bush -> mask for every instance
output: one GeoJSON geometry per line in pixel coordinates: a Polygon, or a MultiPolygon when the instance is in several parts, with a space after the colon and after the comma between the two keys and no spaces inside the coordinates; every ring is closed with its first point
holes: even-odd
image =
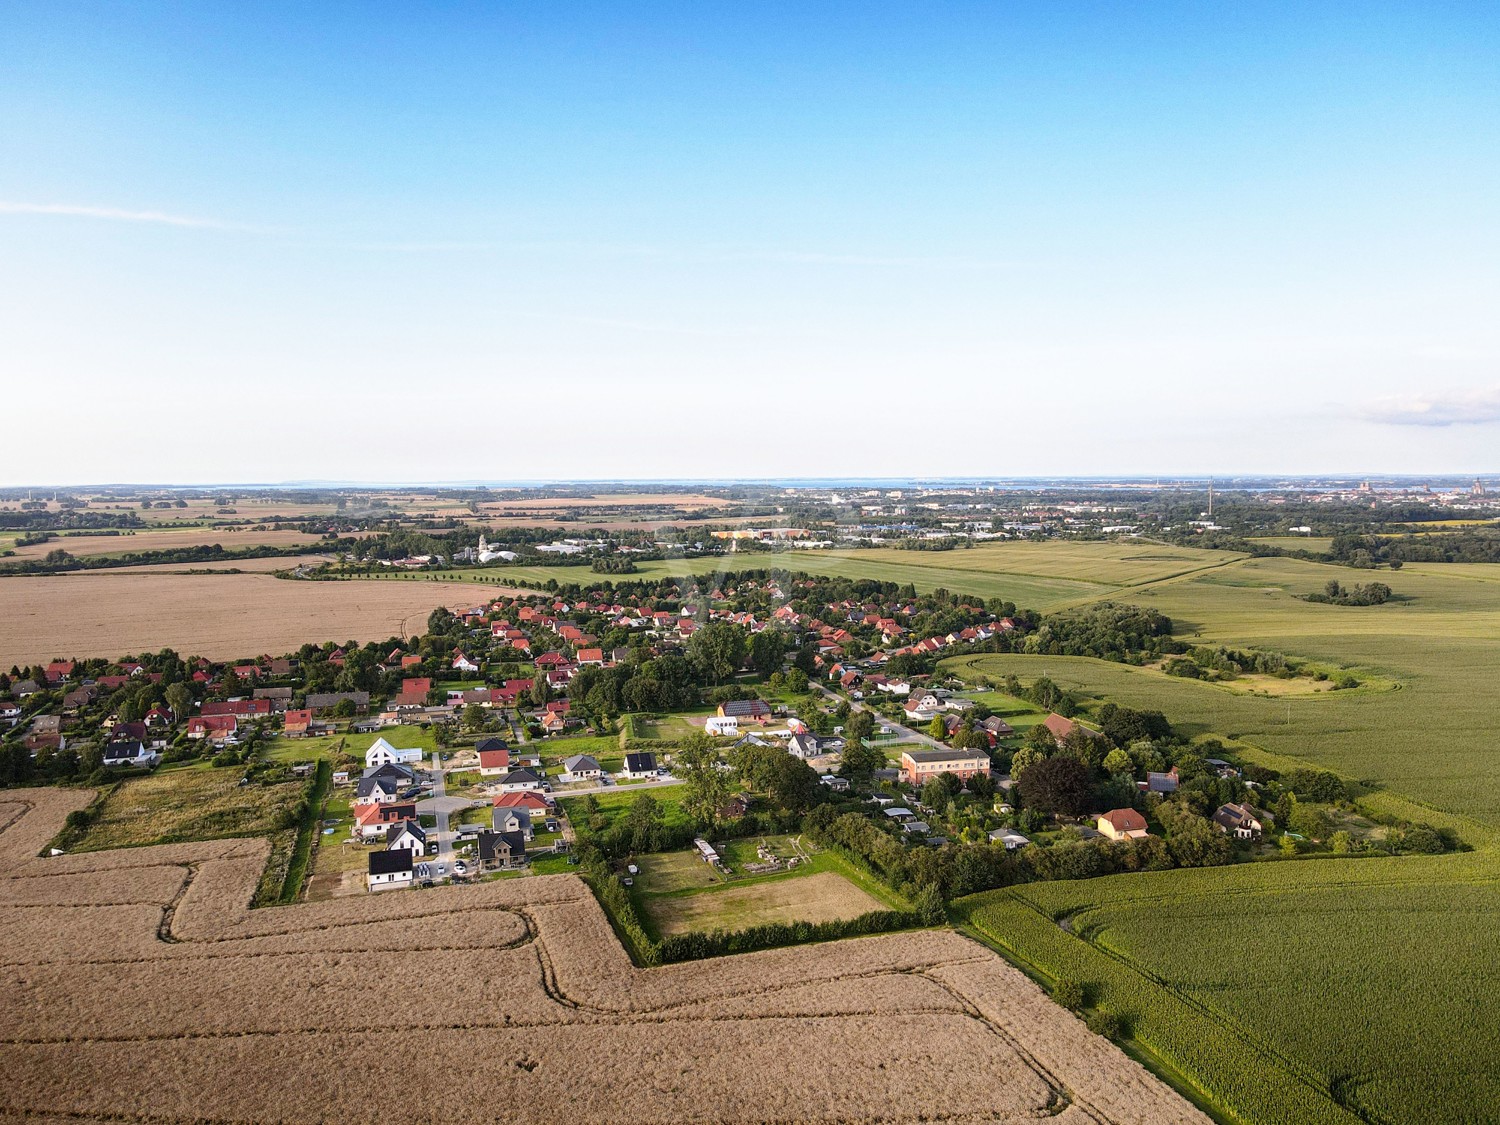
{"type": "Polygon", "coordinates": [[[1060,1005],[1074,1011],[1081,1009],[1084,1005],[1085,999],[1084,989],[1081,983],[1071,978],[1059,978],[1055,983],[1051,993],[1054,1000],[1060,1005]]]}
{"type": "Polygon", "coordinates": [[[1096,1034],[1111,1040],[1118,1040],[1124,1033],[1124,1026],[1122,1020],[1117,1014],[1106,1009],[1099,1009],[1089,1014],[1085,1022],[1090,1030],[1096,1034]]]}

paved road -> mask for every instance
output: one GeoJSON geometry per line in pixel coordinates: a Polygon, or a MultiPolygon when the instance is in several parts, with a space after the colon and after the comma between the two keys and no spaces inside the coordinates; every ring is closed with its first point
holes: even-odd
{"type": "MultiPolygon", "coordinates": [[[[947,745],[926,734],[886,717],[862,701],[847,700],[852,710],[869,711],[876,722],[876,733],[883,726],[890,728],[897,736],[896,741],[915,741],[937,749],[951,749],[947,745]]],[[[846,701],[844,697],[838,695],[820,684],[814,684],[818,691],[834,703],[846,701]]]]}
{"type": "Polygon", "coordinates": [[[598,785],[585,787],[553,790],[552,796],[559,798],[580,796],[590,794],[638,791],[648,789],[682,784],[682,779],[669,776],[664,778],[641,782],[634,782],[622,785],[598,785]]]}

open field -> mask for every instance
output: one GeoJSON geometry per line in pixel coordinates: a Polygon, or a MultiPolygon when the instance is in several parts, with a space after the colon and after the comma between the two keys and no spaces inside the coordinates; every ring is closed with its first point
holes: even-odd
{"type": "Polygon", "coordinates": [[[1081,981],[1132,1025],[1133,1035],[1194,1079],[1237,1120],[1287,1122],[1457,1122],[1486,1120],[1500,1098],[1500,1078],[1492,1064],[1494,1043],[1500,1042],[1500,1016],[1489,999],[1492,966],[1500,953],[1500,871],[1492,852],[1470,855],[1372,860],[1314,860],[1120,876],[1080,883],[1040,884],[963,899],[962,910],[974,927],[1043,976],[1081,981]]]}
{"type": "MultiPolygon", "coordinates": [[[[399,1118],[518,1123],[568,1121],[884,1121],[1025,1122],[1049,1115],[1065,1125],[1204,1123],[1205,1117],[982,947],[948,931],[888,935],[645,970],[632,967],[587,888],[573,876],[534,877],[247,911],[244,907],[266,858],[265,841],[239,840],[11,862],[0,882],[0,925],[8,939],[0,979],[0,1041],[9,1064],[0,1107],[8,1116],[59,1119],[351,1121],[362,1119],[370,1075],[389,1072],[391,1027],[418,1030],[402,1049],[401,1081],[383,1085],[382,1110],[399,1118]],[[475,1056],[484,1067],[452,1065],[475,1056]]],[[[31,856],[88,794],[29,789],[0,806],[0,844],[11,857],[31,856]]]]}
{"type": "Polygon", "coordinates": [[[278,828],[280,815],[299,801],[308,785],[300,780],[267,785],[239,785],[244,769],[196,765],[162,769],[150,776],[127,779],[105,798],[96,820],[72,851],[84,851],[236,836],[263,836],[278,828]]]}
{"type": "Polygon", "coordinates": [[[260,546],[281,547],[305,545],[311,554],[317,551],[321,537],[291,530],[264,530],[208,526],[196,528],[183,528],[124,530],[118,535],[70,535],[62,532],[55,539],[15,549],[15,555],[0,562],[0,567],[7,563],[42,558],[53,550],[61,549],[76,557],[117,556],[126,554],[198,546],[219,545],[228,550],[260,546]]]}
{"type": "Polygon", "coordinates": [[[958,659],[947,666],[997,677],[1012,671],[1027,681],[1042,673],[1088,699],[1161,709],[1185,733],[1234,736],[1237,751],[1280,768],[1308,763],[1378,788],[1361,800],[1371,810],[1454,828],[1480,850],[1465,854],[1385,860],[1307,860],[1041,884],[978,896],[963,903],[970,924],[1038,976],[1077,979],[1133,1026],[1136,1041],[1168,1071],[1184,1074],[1233,1120],[1288,1122],[1460,1122],[1488,1120],[1500,1094],[1490,1060],[1500,1037],[1500,1024],[1485,998],[1489,967],[1500,959],[1500,856],[1494,848],[1500,821],[1500,761],[1492,754],[1494,686],[1500,663],[1500,567],[1430,565],[1379,574],[1404,600],[1375,608],[1316,605],[1295,598],[1333,577],[1351,581],[1346,569],[1286,559],[1253,559],[1130,592],[1128,600],[1169,614],[1186,640],[1272,649],[1381,678],[1382,686],[1297,698],[1264,698],[1091,659],[1010,655],[958,659]]]}
{"type": "Polygon", "coordinates": [[[294,582],[259,574],[187,575],[99,571],[55,576],[15,577],[0,580],[0,667],[48,660],[58,657],[98,655],[114,656],[171,647],[182,653],[225,659],[266,652],[281,653],[311,640],[366,641],[424,631],[427,615],[436,607],[463,608],[495,592],[457,584],[420,583],[294,582]]]}
{"type": "MultiPolygon", "coordinates": [[[[1101,597],[1126,597],[1128,588],[1230,565],[1243,556],[1221,552],[1130,542],[1017,543],[986,544],[965,550],[923,552],[884,548],[844,551],[802,550],[771,554],[737,554],[711,559],[643,561],[629,580],[774,569],[910,584],[923,592],[941,588],[985,598],[1000,597],[1025,608],[1044,610],[1101,597]]],[[[578,566],[471,568],[450,572],[455,577],[479,577],[520,585],[541,585],[551,578],[562,584],[608,580],[583,565],[578,566]]]]}
{"type": "Polygon", "coordinates": [[[1332,548],[1332,537],[1304,536],[1264,536],[1252,538],[1248,542],[1279,548],[1290,551],[1303,550],[1315,553],[1325,553],[1332,548]]]}
{"type": "Polygon", "coordinates": [[[828,871],[802,876],[794,875],[740,885],[730,885],[698,893],[645,897],[646,909],[660,934],[667,935],[690,931],[737,930],[766,923],[806,921],[816,923],[848,919],[886,908],[884,904],[837,872],[828,871]]]}

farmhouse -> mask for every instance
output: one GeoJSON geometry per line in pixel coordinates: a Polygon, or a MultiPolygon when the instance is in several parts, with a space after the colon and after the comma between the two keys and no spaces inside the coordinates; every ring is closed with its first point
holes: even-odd
{"type": "Polygon", "coordinates": [[[392,764],[411,764],[420,763],[425,753],[421,748],[397,748],[382,737],[377,739],[366,752],[365,759],[367,769],[392,764]]]}
{"type": "Polygon", "coordinates": [[[1099,816],[1097,822],[1099,833],[1114,841],[1142,838],[1148,835],[1147,823],[1143,815],[1134,809],[1116,809],[1099,816]]]}
{"type": "Polygon", "coordinates": [[[312,711],[308,709],[288,710],[284,713],[283,722],[283,733],[289,737],[304,737],[309,733],[312,722],[312,711]]]}
{"type": "Polygon", "coordinates": [[[401,849],[370,852],[368,859],[367,890],[371,892],[412,885],[413,876],[413,851],[401,849]]]}
{"type": "Polygon", "coordinates": [[[356,713],[367,713],[369,702],[369,693],[365,691],[355,691],[353,692],[311,693],[307,695],[305,701],[306,707],[316,713],[332,710],[346,700],[353,703],[356,713]]]}
{"type": "Polygon", "coordinates": [[[989,775],[991,760],[983,751],[945,749],[904,750],[901,759],[901,772],[903,780],[913,786],[920,786],[930,778],[946,772],[951,773],[963,781],[981,774],[989,775]]]}
{"type": "Polygon", "coordinates": [[[198,740],[206,739],[215,744],[220,744],[236,734],[238,722],[235,716],[196,716],[188,720],[186,731],[186,738],[198,740]]]}

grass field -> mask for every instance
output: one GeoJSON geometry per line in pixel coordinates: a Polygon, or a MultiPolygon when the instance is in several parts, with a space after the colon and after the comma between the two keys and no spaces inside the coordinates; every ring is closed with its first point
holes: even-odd
{"type": "Polygon", "coordinates": [[[77,656],[117,656],[172,647],[181,653],[226,660],[264,652],[283,653],[311,640],[368,641],[425,631],[427,615],[436,607],[464,608],[494,592],[459,584],[282,581],[265,574],[193,575],[100,571],[54,576],[0,578],[0,667],[77,656]]]}
{"type": "Polygon", "coordinates": [[[641,856],[636,859],[640,871],[633,894],[647,922],[658,937],[691,931],[738,930],[765,923],[802,921],[823,922],[853,918],[872,911],[909,907],[894,893],[828,851],[807,856],[785,836],[726,841],[718,847],[733,874],[727,877],[704,862],[695,851],[687,850],[641,856]],[[798,867],[788,871],[766,875],[747,875],[745,865],[757,861],[757,848],[764,843],[779,855],[802,854],[798,867]]]}
{"type": "Polygon", "coordinates": [[[1478,849],[1466,854],[1381,860],[1309,860],[1043,884],[977,896],[960,904],[967,923],[1038,976],[1077,979],[1129,1023],[1136,1043],[1166,1073],[1179,1075],[1228,1119],[1249,1122],[1464,1122],[1489,1120],[1500,1093],[1491,1059],[1500,1040],[1500,1022],[1487,999],[1489,966],[1500,960],[1500,849],[1500,760],[1494,753],[1494,686],[1500,663],[1500,567],[1428,565],[1379,574],[1404,600],[1379,607],[1327,607],[1297,600],[1332,577],[1352,581],[1346,569],[1288,559],[1249,559],[1131,591],[1128,600],[1171,615],[1184,639],[1277,650],[1377,679],[1377,687],[1294,698],[1266,698],[1090,659],[1009,655],[962,658],[947,666],[988,675],[1048,676],[1087,698],[1161,709],[1184,732],[1236,737],[1239,751],[1275,766],[1314,764],[1376,788],[1361,801],[1371,810],[1456,828],[1478,849]]]}
{"type": "Polygon", "coordinates": [[[278,817],[301,798],[308,783],[299,780],[271,785],[239,785],[243,769],[192,766],[163,769],[151,776],[127,779],[105,798],[96,821],[89,828],[80,843],[70,850],[79,851],[246,836],[266,836],[278,827],[278,817]]]}
{"type": "MultiPolygon", "coordinates": [[[[732,573],[753,569],[776,569],[911,584],[923,592],[942,588],[979,597],[1008,599],[1022,607],[1043,610],[1105,596],[1118,596],[1129,588],[1227,565],[1242,557],[1229,553],[1124,541],[1105,542],[991,543],[964,550],[923,552],[884,548],[838,551],[810,550],[773,554],[743,554],[705,560],[661,560],[640,562],[634,579],[732,573]]],[[[470,568],[445,572],[445,581],[478,578],[519,586],[537,586],[549,580],[586,584],[601,579],[586,565],[553,567],[470,568]]],[[[428,576],[407,576],[386,580],[427,582],[428,576]]]]}
{"type": "Polygon", "coordinates": [[[218,525],[192,528],[145,528],[134,531],[123,531],[118,535],[74,535],[60,534],[58,538],[16,549],[15,557],[0,563],[39,559],[59,548],[76,557],[111,557],[126,554],[216,544],[228,550],[259,546],[285,547],[290,546],[305,546],[310,553],[317,553],[321,537],[294,530],[258,530],[254,528],[227,528],[218,525]]]}
{"type": "MultiPolygon", "coordinates": [[[[682,809],[676,786],[654,786],[645,789],[626,788],[594,794],[600,812],[610,824],[627,813],[630,805],[642,792],[647,793],[660,804],[666,825],[673,826],[687,824],[687,819],[682,809]]],[[[559,803],[567,814],[575,831],[581,839],[586,839],[591,832],[584,809],[586,797],[559,796],[559,803]]]]}

